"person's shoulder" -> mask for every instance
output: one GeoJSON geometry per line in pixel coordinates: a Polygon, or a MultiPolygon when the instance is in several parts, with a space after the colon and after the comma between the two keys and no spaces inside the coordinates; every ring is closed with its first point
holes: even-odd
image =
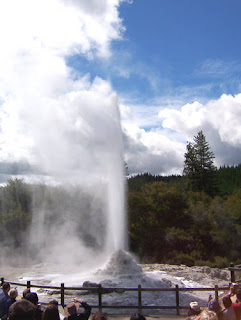
{"type": "Polygon", "coordinates": [[[88,318],[88,316],[87,318],[85,313],[79,313],[76,315],[76,319],[74,320],[84,320],[88,318]]]}
{"type": "Polygon", "coordinates": [[[232,303],[231,307],[230,308],[234,310],[241,310],[241,302],[237,302],[239,303],[232,303]]]}
{"type": "Polygon", "coordinates": [[[235,306],[236,307],[241,307],[241,302],[234,302],[236,303],[232,303],[231,307],[235,306]]]}
{"type": "Polygon", "coordinates": [[[226,316],[227,314],[227,319],[234,320],[236,320],[236,315],[234,310],[229,308],[227,311],[226,316]]]}

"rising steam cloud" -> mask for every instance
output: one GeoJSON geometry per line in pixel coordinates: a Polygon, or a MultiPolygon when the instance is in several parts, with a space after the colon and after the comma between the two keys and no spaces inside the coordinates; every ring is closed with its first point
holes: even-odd
{"type": "MultiPolygon", "coordinates": [[[[72,70],[65,61],[70,55],[80,55],[90,59],[96,56],[106,59],[111,54],[110,41],[120,39],[123,28],[117,9],[120,1],[93,1],[22,0],[9,0],[0,3],[0,39],[1,43],[0,62],[0,121],[1,125],[0,152],[1,159],[5,161],[25,161],[33,165],[45,174],[44,179],[60,185],[79,185],[93,194],[92,208],[90,205],[90,215],[98,215],[98,211],[106,215],[105,228],[106,236],[103,250],[108,252],[125,247],[124,235],[125,222],[123,217],[124,203],[122,141],[117,97],[107,82],[97,77],[91,82],[89,76],[72,70]],[[102,206],[94,204],[98,199],[102,206]]],[[[52,238],[51,245],[47,243],[50,252],[55,252],[65,260],[64,252],[70,253],[73,244],[78,247],[77,262],[80,255],[92,254],[76,235],[76,218],[63,211],[60,215],[64,218],[65,224],[45,228],[46,214],[44,204],[42,209],[33,207],[35,214],[31,231],[31,242],[46,257],[42,247],[52,238]],[[61,253],[57,248],[61,242],[61,253]],[[43,236],[46,229],[49,235],[43,236]]],[[[99,221],[93,218],[91,228],[96,232],[97,226],[93,227],[94,221],[99,221]]],[[[83,210],[80,200],[79,211],[83,210]]]]}

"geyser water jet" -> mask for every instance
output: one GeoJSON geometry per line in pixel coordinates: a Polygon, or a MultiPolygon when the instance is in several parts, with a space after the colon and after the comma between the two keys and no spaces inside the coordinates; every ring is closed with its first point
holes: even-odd
{"type": "Polygon", "coordinates": [[[67,195],[55,200],[56,191],[49,195],[53,204],[52,211],[44,200],[42,207],[38,207],[33,202],[33,221],[30,232],[30,246],[35,246],[35,251],[42,261],[57,262],[62,265],[71,264],[84,264],[95,259],[95,266],[99,258],[100,264],[114,251],[126,248],[125,196],[123,168],[124,164],[122,154],[122,137],[117,100],[116,96],[109,91],[108,87],[102,88],[106,83],[96,80],[101,88],[92,92],[81,92],[70,94],[64,102],[55,109],[59,114],[64,113],[64,117],[56,117],[50,130],[51,134],[45,129],[46,123],[50,123],[53,117],[51,108],[45,110],[43,121],[31,127],[36,149],[38,155],[37,159],[38,165],[51,176],[55,184],[60,185],[67,195]],[[77,199],[73,199],[73,208],[64,202],[70,202],[71,193],[74,188],[77,199]],[[51,223],[51,216],[56,209],[58,211],[51,223]],[[92,239],[88,244],[88,238],[92,239]]]}
{"type": "MultiPolygon", "coordinates": [[[[38,168],[39,175],[33,178],[39,183],[32,186],[32,208],[31,227],[26,232],[20,253],[24,262],[30,257],[27,263],[46,263],[63,268],[76,266],[80,269],[98,268],[114,251],[126,248],[125,195],[124,166],[123,155],[122,135],[117,97],[106,82],[97,78],[90,87],[84,89],[82,81],[75,90],[68,93],[53,99],[40,98],[37,103],[40,112],[31,109],[31,99],[24,99],[19,106],[18,114],[20,127],[25,127],[25,136],[30,142],[31,146],[28,150],[35,168],[38,168]]],[[[16,249],[12,253],[16,257],[16,249]]],[[[29,182],[33,176],[28,176],[29,182]]]]}

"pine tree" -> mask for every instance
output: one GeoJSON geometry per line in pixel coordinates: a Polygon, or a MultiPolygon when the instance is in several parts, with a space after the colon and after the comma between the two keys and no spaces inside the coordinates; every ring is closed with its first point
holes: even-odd
{"type": "Polygon", "coordinates": [[[214,158],[215,158],[214,154],[210,149],[210,147],[202,130],[198,132],[197,136],[194,136],[193,143],[188,142],[187,147],[187,151],[184,156],[185,156],[184,167],[184,175],[186,175],[188,183],[188,187],[193,191],[204,192],[209,195],[213,196],[217,193],[216,174],[216,168],[213,163],[214,158]]]}

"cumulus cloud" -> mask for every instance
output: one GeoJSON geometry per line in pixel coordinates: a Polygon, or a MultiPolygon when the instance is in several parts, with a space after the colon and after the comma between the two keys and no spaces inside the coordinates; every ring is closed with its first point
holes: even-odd
{"type": "Polygon", "coordinates": [[[162,132],[157,130],[147,131],[131,124],[127,125],[123,125],[124,135],[124,140],[125,158],[128,165],[129,174],[134,174],[148,172],[155,174],[169,175],[174,174],[181,174],[183,167],[183,155],[185,151],[185,146],[183,143],[168,137],[162,132]]]}
{"type": "Polygon", "coordinates": [[[57,0],[48,1],[30,0],[24,0],[20,2],[15,0],[9,0],[0,4],[1,28],[1,38],[4,51],[14,54],[23,54],[42,48],[47,48],[58,54],[70,54],[75,53],[90,54],[90,51],[95,50],[103,56],[109,55],[109,47],[112,40],[120,39],[123,28],[121,21],[118,15],[118,10],[119,0],[105,1],[79,1],[57,0]]]}
{"type": "MultiPolygon", "coordinates": [[[[105,1],[93,0],[89,1],[45,0],[24,0],[20,2],[16,0],[0,2],[0,39],[1,43],[0,60],[0,100],[1,110],[0,114],[1,128],[1,159],[6,161],[10,159],[15,160],[26,158],[30,161],[37,160],[33,152],[36,145],[36,139],[34,135],[43,122],[45,127],[41,128],[43,134],[47,127],[49,135],[54,130],[64,131],[65,125],[72,126],[71,117],[79,118],[69,106],[83,91],[83,97],[94,95],[101,101],[101,94],[105,97],[112,93],[109,85],[100,79],[91,83],[87,75],[81,77],[74,71],[66,65],[65,58],[73,54],[79,54],[90,58],[96,55],[106,58],[110,55],[110,44],[112,40],[120,39],[123,29],[122,22],[118,15],[119,0],[105,1]],[[32,130],[35,125],[36,131],[32,130]]],[[[104,111],[100,108],[100,113],[104,111]]]]}
{"type": "Polygon", "coordinates": [[[209,101],[204,105],[198,102],[197,101],[191,104],[187,104],[183,106],[178,110],[169,109],[165,108],[159,112],[159,117],[162,121],[162,126],[166,128],[180,132],[185,135],[189,141],[198,131],[202,129],[206,135],[209,142],[216,156],[216,161],[218,165],[228,165],[239,164],[241,161],[240,153],[241,145],[241,130],[240,126],[241,110],[241,94],[233,95],[235,96],[223,94],[219,99],[209,101]]]}
{"type": "Polygon", "coordinates": [[[164,108],[160,104],[150,105],[137,105],[125,103],[121,104],[122,121],[124,133],[124,139],[125,155],[130,174],[144,172],[149,172],[153,174],[181,174],[183,169],[184,155],[186,148],[187,141],[191,141],[199,130],[203,130],[207,138],[209,144],[216,157],[215,163],[218,167],[224,165],[236,165],[241,163],[241,129],[240,125],[241,113],[241,94],[233,95],[235,96],[223,94],[218,100],[211,100],[204,104],[198,101],[181,105],[182,102],[170,99],[164,108]]]}

